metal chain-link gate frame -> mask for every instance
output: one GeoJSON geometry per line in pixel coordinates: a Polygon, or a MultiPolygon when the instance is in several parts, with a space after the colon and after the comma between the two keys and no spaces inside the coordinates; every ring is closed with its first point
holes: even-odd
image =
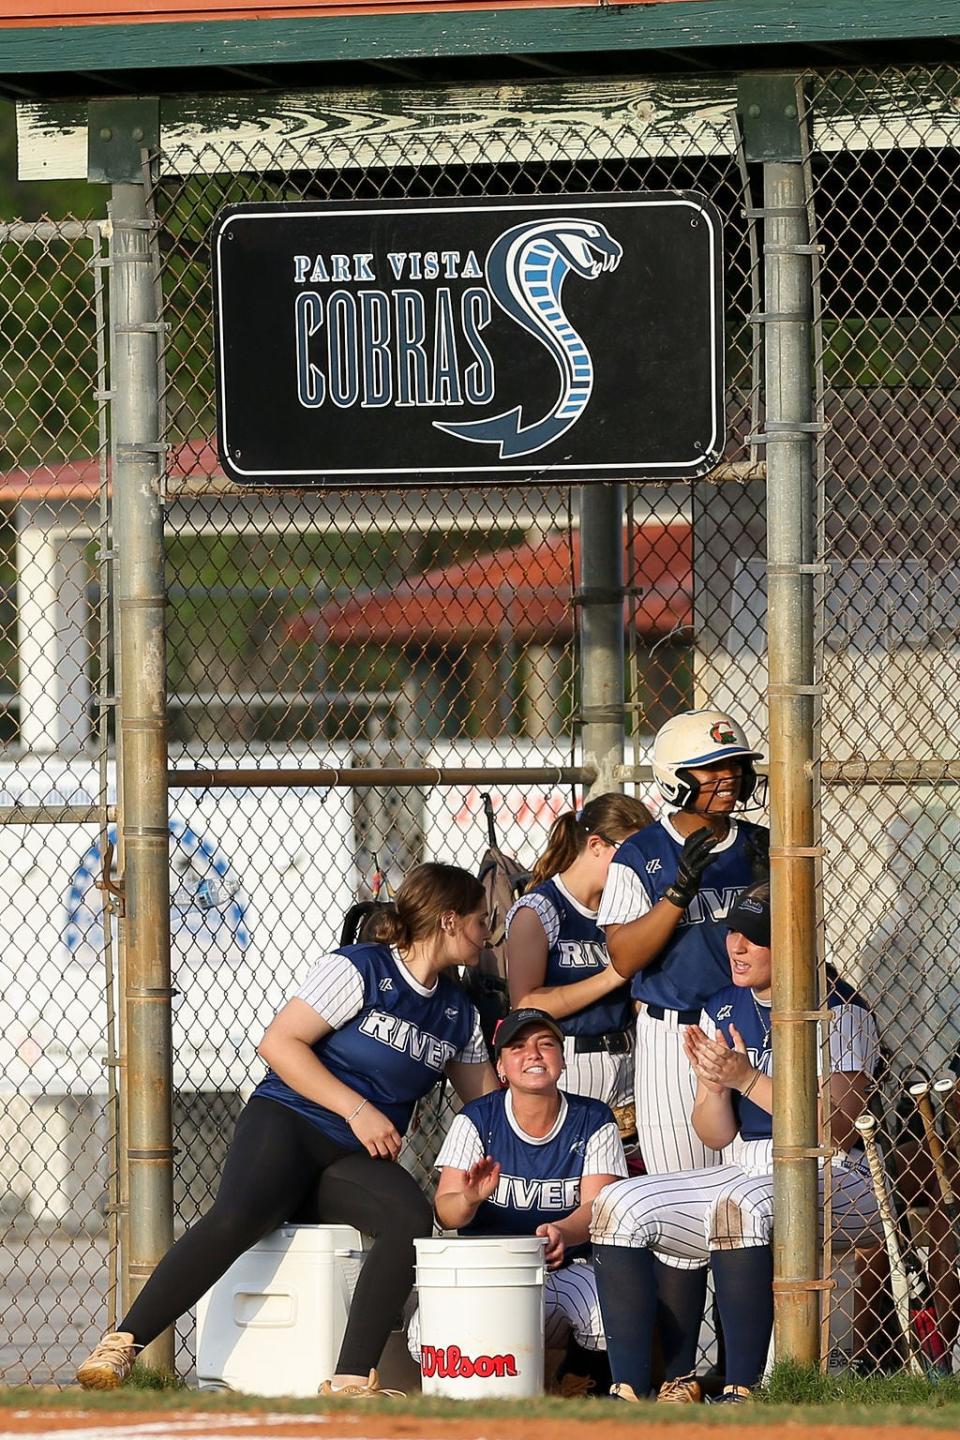
{"type": "MultiPolygon", "coordinates": [[[[672,710],[701,702],[732,711],[766,751],[767,657],[762,375],[764,225],[760,167],[746,158],[732,79],[699,81],[603,82],[527,89],[299,97],[275,125],[170,141],[148,163],[161,333],[165,513],[177,1225],[187,1225],[209,1204],[237,1112],[261,1072],[254,1049],[264,1026],[320,947],[334,943],[349,902],[433,855],[475,867],[486,841],[479,795],[492,791],[503,846],[529,862],[542,850],[552,816],[578,798],[582,659],[576,648],[582,585],[579,492],[538,482],[511,490],[239,493],[216,464],[208,233],[219,208],[232,201],[564,194],[680,188],[710,196],[724,218],[728,444],[717,472],[702,482],[629,486],[624,533],[628,672],[621,781],[651,800],[646,764],[649,736],[672,710]],[[365,772],[368,783],[251,787],[229,783],[230,770],[365,772]]],[[[804,182],[813,266],[817,515],[817,609],[822,955],[874,1008],[887,1050],[875,1107],[911,1270],[915,1312],[929,1273],[945,1345],[954,1345],[960,1305],[949,1217],[916,1103],[903,1082],[944,1079],[935,1102],[953,1147],[956,877],[957,566],[958,136],[954,70],[827,72],[806,77],[804,182]]],[[[3,950],[3,1283],[3,1379],[65,1380],[75,1350],[115,1318],[120,1226],[126,1197],[117,1116],[116,943],[98,887],[115,820],[110,521],[106,466],[107,352],[100,225],[6,226],[0,253],[5,405],[1,641],[5,651],[3,828],[11,881],[3,950]]],[[[832,1364],[924,1365],[931,1347],[903,1341],[881,1247],[852,1256],[835,1233],[828,1209],[822,1358],[832,1364]]],[[[442,1097],[425,1107],[404,1159],[425,1184],[450,1108],[442,1097]]],[[[191,1369],[190,1322],[179,1329],[178,1366],[191,1369]]],[[[951,1147],[940,1177],[956,1183],[951,1147]]]]}

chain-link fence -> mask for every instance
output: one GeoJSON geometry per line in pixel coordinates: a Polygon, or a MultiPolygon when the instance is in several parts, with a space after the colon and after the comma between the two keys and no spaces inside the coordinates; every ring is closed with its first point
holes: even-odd
{"type": "Polygon", "coordinates": [[[105,448],[106,350],[101,226],[67,223],[5,226],[0,234],[0,319],[4,400],[1,639],[3,676],[0,835],[6,879],[0,953],[2,1117],[0,1136],[2,1247],[3,1374],[45,1380],[59,1375],[91,1327],[116,1314],[119,1171],[117,1084],[117,950],[100,924],[101,906],[93,887],[112,817],[110,560],[105,448]]]}
{"type": "MultiPolygon", "coordinates": [[[[704,703],[733,712],[767,746],[762,167],[746,159],[732,83],[658,82],[653,98],[628,105],[608,81],[576,115],[532,104],[521,125],[477,125],[482,105],[435,132],[413,99],[383,107],[391,123],[339,124],[296,138],[208,136],[151,158],[150,202],[163,326],[160,388],[164,458],[177,1224],[187,1225],[209,1204],[238,1109],[261,1073],[256,1040],[320,947],[334,944],[349,903],[432,856],[475,868],[487,841],[480,792],[492,792],[503,847],[530,863],[543,848],[552,817],[581,795],[581,502],[577,490],[538,481],[508,489],[240,493],[216,461],[209,233],[222,206],[239,201],[534,196],[683,188],[711,198],[724,220],[727,448],[709,480],[629,487],[624,530],[628,678],[624,724],[626,771],[646,793],[646,740],[672,710],[704,703]],[[277,772],[269,788],[229,778],[249,769],[277,772]],[[330,783],[305,787],[293,772],[320,769],[330,783]],[[205,789],[187,782],[196,768],[215,774],[205,789]]],[[[938,1079],[955,1057],[956,777],[947,736],[957,717],[956,384],[958,337],[956,73],[902,70],[808,76],[809,149],[802,169],[811,226],[817,415],[817,557],[823,955],[875,1010],[888,1056],[878,1111],[912,1286],[906,1344],[883,1246],[848,1254],[829,1220],[823,1357],[888,1365],[922,1362],[922,1284],[929,1275],[942,1342],[952,1350],[960,1315],[951,1222],[908,1080],[938,1079]]],[[[6,227],[0,257],[6,412],[0,645],[8,678],[0,715],[7,752],[0,817],[11,879],[3,952],[3,1264],[4,1378],[66,1379],[73,1351],[114,1316],[125,1193],[116,1090],[119,1032],[116,926],[104,921],[104,856],[115,826],[110,510],[106,479],[107,345],[99,227],[6,227]]],[[[406,1148],[406,1161],[425,1184],[449,1107],[435,1102],[406,1148]]],[[[938,1101],[954,1143],[953,1091],[944,1081],[938,1101]]],[[[179,1334],[179,1364],[190,1370],[190,1323],[179,1334]]],[[[955,1181],[951,1147],[940,1180],[955,1181]]]]}
{"type": "Polygon", "coordinates": [[[909,1347],[892,1311],[902,1279],[880,1257],[859,1256],[860,1280],[838,1255],[836,1265],[854,1287],[840,1303],[853,1327],[846,1345],[866,1365],[929,1364],[956,1347],[959,1319],[956,1238],[932,1163],[931,1142],[909,1084],[944,1081],[933,1103],[943,1135],[951,1140],[941,1181],[956,1185],[955,1083],[957,984],[954,917],[957,908],[955,727],[960,703],[956,648],[960,593],[957,493],[958,416],[956,382],[958,352],[960,131],[954,101],[957,74],[946,71],[818,78],[810,89],[819,143],[810,178],[820,260],[822,442],[819,467],[822,582],[818,628],[822,650],[823,900],[825,955],[873,1006],[885,1048],[885,1076],[877,1112],[893,1205],[899,1211],[903,1262],[909,1273],[909,1347]],[[932,1293],[940,1340],[923,1326],[932,1293]]]}

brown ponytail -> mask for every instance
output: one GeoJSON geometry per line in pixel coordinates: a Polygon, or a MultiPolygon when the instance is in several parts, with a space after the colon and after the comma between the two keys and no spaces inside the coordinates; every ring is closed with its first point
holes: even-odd
{"type": "Polygon", "coordinates": [[[584,849],[591,834],[596,834],[611,843],[618,843],[652,822],[653,817],[641,801],[615,792],[609,792],[593,798],[579,811],[568,811],[557,818],[550,830],[546,849],[534,866],[529,888],[533,888],[567,869],[584,849]]]}

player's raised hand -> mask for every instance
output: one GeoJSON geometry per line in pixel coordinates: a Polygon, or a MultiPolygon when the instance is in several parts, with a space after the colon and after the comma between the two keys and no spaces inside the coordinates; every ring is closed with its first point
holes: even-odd
{"type": "Polygon", "coordinates": [[[463,1193],[464,1197],[471,1205],[478,1206],[492,1196],[496,1191],[501,1171],[500,1164],[488,1155],[476,1163],[464,1174],[463,1193]]]}
{"type": "Polygon", "coordinates": [[[348,1123],[353,1133],[373,1158],[396,1159],[400,1151],[402,1139],[391,1120],[368,1101],[348,1123]]]}
{"type": "Polygon", "coordinates": [[[703,826],[695,831],[685,840],[678,863],[677,878],[664,892],[664,898],[684,910],[699,890],[703,873],[710,861],[718,839],[714,830],[708,826],[703,826]]]}
{"type": "Polygon", "coordinates": [[[565,1239],[562,1232],[556,1224],[544,1223],[537,1227],[534,1235],[546,1238],[547,1242],[545,1249],[545,1262],[549,1270],[555,1270],[562,1264],[565,1252],[565,1239]]]}

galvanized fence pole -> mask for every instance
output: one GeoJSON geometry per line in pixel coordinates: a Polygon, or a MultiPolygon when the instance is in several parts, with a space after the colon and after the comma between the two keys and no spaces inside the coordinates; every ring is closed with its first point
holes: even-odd
{"type": "MultiPolygon", "coordinates": [[[[129,1209],[124,1260],[124,1299],[128,1305],[173,1240],[172,1076],[164,569],[163,519],[159,481],[158,330],[152,226],[148,219],[144,184],[113,184],[111,192],[111,266],[113,530],[116,563],[119,675],[118,739],[122,808],[126,1042],[124,1111],[126,1117],[129,1209]]],[[[143,1353],[147,1363],[173,1371],[174,1332],[168,1331],[143,1353]]]]}
{"type": "Polygon", "coordinates": [[[624,718],[625,649],[623,591],[624,552],[623,523],[625,494],[623,485],[602,484],[580,487],[580,549],[579,640],[583,766],[596,772],[587,796],[623,789],[621,777],[625,749],[624,718]]]}
{"type": "Polygon", "coordinates": [[[765,313],[765,382],[767,457],[767,541],[772,897],[774,937],[773,1018],[774,1080],[774,1249],[776,1354],[812,1364],[819,1354],[819,1306],[817,1054],[816,877],[813,762],[814,754],[814,653],[813,648],[815,515],[812,458],[811,268],[803,167],[797,162],[766,161],[763,170],[765,313]]]}

